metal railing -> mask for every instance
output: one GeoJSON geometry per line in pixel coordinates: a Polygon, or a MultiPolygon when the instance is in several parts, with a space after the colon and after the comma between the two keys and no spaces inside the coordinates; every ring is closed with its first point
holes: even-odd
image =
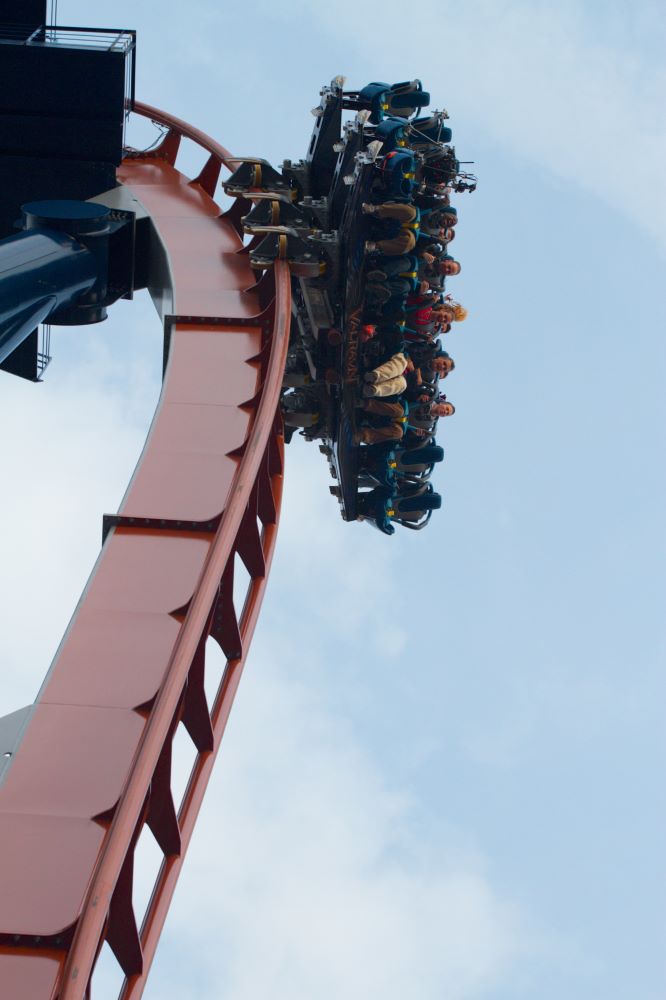
{"type": "Polygon", "coordinates": [[[92,50],[128,53],[134,49],[136,44],[136,32],[129,29],[103,29],[68,26],[42,25],[38,27],[4,23],[0,22],[0,44],[8,44],[38,46],[54,46],[92,50]]]}
{"type": "Polygon", "coordinates": [[[52,358],[50,350],[51,328],[51,324],[43,324],[40,328],[37,354],[36,375],[36,380],[41,381],[42,377],[52,358]]]}

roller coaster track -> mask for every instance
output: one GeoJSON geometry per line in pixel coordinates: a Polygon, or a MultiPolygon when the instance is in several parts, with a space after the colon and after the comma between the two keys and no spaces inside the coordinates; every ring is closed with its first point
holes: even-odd
{"type": "Polygon", "coordinates": [[[289,338],[291,277],[284,262],[256,283],[232,211],[223,215],[212,199],[220,172],[231,154],[198,130],[154,108],[137,103],[135,110],[169,130],[157,150],[129,155],[119,170],[119,180],[151,217],[154,248],[163,261],[164,287],[151,289],[163,306],[166,352],[164,385],[146,444],[117,516],[106,516],[104,545],[0,786],[0,995],[8,1000],[87,1000],[91,995],[91,976],[104,941],[108,942],[126,977],[119,998],[133,1000],[141,996],[227,721],[258,616],[274,547],[281,499],[284,452],[279,397],[289,338]],[[142,925],[138,928],[132,901],[135,844],[147,824],[164,854],[142,925]],[[171,769],[173,738],[179,725],[187,730],[197,754],[180,807],[173,800],[171,769]],[[215,696],[208,703],[204,686],[205,647],[211,636],[221,647],[227,662],[215,696]],[[175,168],[182,137],[192,140],[210,154],[200,175],[191,182],[175,168]],[[234,600],[234,567],[240,558],[248,573],[243,602],[234,600]]]}

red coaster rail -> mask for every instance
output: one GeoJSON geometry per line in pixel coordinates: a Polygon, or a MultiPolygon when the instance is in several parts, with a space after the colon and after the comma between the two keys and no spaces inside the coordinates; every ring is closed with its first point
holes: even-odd
{"type": "Polygon", "coordinates": [[[289,268],[283,261],[256,283],[232,212],[222,215],[212,196],[229,152],[198,130],[159,110],[137,103],[135,110],[169,129],[157,150],[129,155],[119,170],[119,179],[151,218],[151,250],[162,262],[150,291],[164,314],[167,360],[163,388],[146,444],[118,514],[106,518],[104,546],[34,707],[0,790],[0,979],[3,994],[15,1000],[82,1000],[91,996],[90,980],[102,945],[107,940],[125,974],[121,1000],[140,998],[237,688],[259,612],[275,543],[281,498],[284,450],[279,399],[288,345],[291,312],[289,268]],[[134,849],[143,827],[148,824],[164,855],[141,928],[137,927],[132,900],[134,849]],[[177,809],[170,786],[173,734],[182,724],[196,747],[195,762],[181,804],[177,809]],[[175,168],[181,137],[193,140],[210,154],[201,174],[191,182],[175,168]],[[210,706],[204,688],[205,646],[211,636],[226,656],[226,667],[210,706]],[[233,600],[234,565],[239,558],[250,576],[242,604],[233,600]]]}

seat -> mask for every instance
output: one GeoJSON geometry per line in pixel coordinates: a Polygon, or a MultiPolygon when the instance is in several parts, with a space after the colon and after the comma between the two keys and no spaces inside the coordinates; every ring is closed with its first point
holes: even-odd
{"type": "Polygon", "coordinates": [[[266,192],[272,192],[289,193],[290,198],[296,193],[292,187],[291,183],[267,161],[259,158],[231,158],[230,162],[240,164],[222,186],[226,193],[233,196],[246,195],[250,194],[255,190],[266,192]]]}
{"type": "Polygon", "coordinates": [[[387,153],[406,144],[406,123],[403,119],[392,117],[387,117],[377,125],[375,132],[375,139],[381,141],[383,152],[387,153]]]}
{"type": "Polygon", "coordinates": [[[389,113],[404,118],[409,118],[423,107],[427,107],[430,101],[430,93],[423,91],[420,79],[392,85],[388,97],[389,113]]]}
{"type": "Polygon", "coordinates": [[[255,270],[268,270],[276,259],[288,260],[292,274],[299,277],[320,277],[326,270],[326,261],[318,248],[302,240],[297,231],[285,226],[265,226],[262,231],[266,234],[260,245],[250,251],[250,265],[255,270]]]}
{"type": "Polygon", "coordinates": [[[405,119],[409,118],[420,109],[428,105],[430,101],[430,93],[422,91],[422,86],[420,80],[412,80],[391,85],[384,82],[371,82],[358,92],[345,94],[347,106],[365,109],[371,112],[369,119],[370,123],[377,125],[388,115],[393,115],[405,119]]]}
{"type": "Polygon", "coordinates": [[[252,234],[268,231],[276,225],[285,226],[293,230],[312,232],[316,227],[314,217],[308,217],[308,213],[303,210],[302,206],[280,201],[271,201],[266,199],[258,202],[242,220],[243,227],[245,231],[252,234]]]}
{"type": "Polygon", "coordinates": [[[412,148],[417,148],[450,143],[452,139],[452,129],[444,124],[445,118],[441,112],[425,118],[419,118],[409,123],[409,141],[412,148]]]}

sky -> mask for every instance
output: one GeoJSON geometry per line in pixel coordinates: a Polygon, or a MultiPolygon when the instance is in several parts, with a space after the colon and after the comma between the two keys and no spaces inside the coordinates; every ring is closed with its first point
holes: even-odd
{"type": "MultiPolygon", "coordinates": [[[[448,109],[459,159],[473,160],[479,189],[456,200],[460,221],[455,247],[464,271],[448,285],[471,313],[445,344],[457,364],[445,387],[457,410],[439,436],[447,454],[436,483],[445,501],[427,531],[386,536],[339,518],[322,455],[298,439],[289,448],[280,536],[264,609],[217,764],[145,993],[147,1000],[368,1000],[598,1000],[664,1000],[663,939],[665,909],[664,694],[664,417],[666,202],[666,8],[659,2],[500,0],[422,1],[409,19],[403,5],[356,2],[228,5],[192,0],[179,13],[151,0],[95,4],[59,0],[58,23],[137,28],[137,97],[186,119],[238,154],[297,159],[306,152],[320,87],[341,72],[354,90],[371,80],[422,79],[434,106],[448,109]]],[[[149,299],[139,296],[98,327],[53,330],[53,361],[42,386],[0,376],[2,445],[2,713],[32,702],[99,549],[102,513],[116,511],[142,444],[159,392],[162,331],[149,299]]],[[[148,834],[141,841],[136,903],[145,902],[154,852],[148,834]]],[[[114,961],[104,951],[94,982],[96,998],[113,997],[114,961]]],[[[179,743],[176,772],[182,786],[187,754],[179,743]]]]}

